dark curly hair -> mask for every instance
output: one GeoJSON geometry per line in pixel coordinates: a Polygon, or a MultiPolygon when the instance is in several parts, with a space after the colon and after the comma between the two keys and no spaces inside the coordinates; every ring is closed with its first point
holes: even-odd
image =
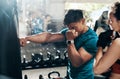
{"type": "Polygon", "coordinates": [[[113,7],[112,7],[114,11],[114,16],[118,19],[116,20],[120,20],[120,2],[115,2],[113,7]]]}
{"type": "Polygon", "coordinates": [[[64,25],[69,25],[71,23],[80,21],[83,17],[83,10],[76,10],[73,9],[69,10],[67,14],[65,16],[64,21],[64,25]]]}

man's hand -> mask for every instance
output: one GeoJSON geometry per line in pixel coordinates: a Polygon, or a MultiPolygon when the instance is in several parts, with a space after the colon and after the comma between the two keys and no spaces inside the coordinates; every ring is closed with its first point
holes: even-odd
{"type": "Polygon", "coordinates": [[[20,44],[23,48],[27,43],[27,40],[24,38],[20,38],[20,44]]]}
{"type": "Polygon", "coordinates": [[[66,32],[66,36],[67,40],[73,40],[78,36],[78,32],[77,32],[74,30],[69,30],[66,32]]]}

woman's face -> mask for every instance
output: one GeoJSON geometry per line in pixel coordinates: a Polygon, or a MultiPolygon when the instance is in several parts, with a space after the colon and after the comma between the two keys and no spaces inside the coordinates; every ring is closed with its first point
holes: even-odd
{"type": "Polygon", "coordinates": [[[113,13],[113,12],[112,10],[109,14],[109,18],[108,22],[110,26],[111,26],[114,31],[119,31],[120,33],[120,20],[117,20],[113,13]]]}

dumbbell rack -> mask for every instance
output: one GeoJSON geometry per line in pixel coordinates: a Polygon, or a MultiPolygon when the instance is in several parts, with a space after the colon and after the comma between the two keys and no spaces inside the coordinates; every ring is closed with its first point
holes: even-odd
{"type": "Polygon", "coordinates": [[[30,69],[46,68],[51,67],[55,67],[66,66],[67,64],[67,58],[68,60],[66,48],[61,48],[57,49],[57,48],[50,44],[45,45],[37,44],[37,45],[33,43],[29,44],[27,45],[29,46],[22,48],[21,54],[22,53],[21,59],[22,57],[22,61],[21,65],[23,70],[30,69]],[[44,61],[41,61],[42,60],[44,61]]]}

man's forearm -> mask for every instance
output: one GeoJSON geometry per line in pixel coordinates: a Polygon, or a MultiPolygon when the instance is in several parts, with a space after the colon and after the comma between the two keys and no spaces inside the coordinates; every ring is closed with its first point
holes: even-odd
{"type": "Polygon", "coordinates": [[[78,67],[83,63],[82,59],[79,54],[74,45],[75,44],[70,44],[72,45],[68,45],[68,53],[69,59],[70,59],[72,64],[74,67],[78,67]]]}
{"type": "Polygon", "coordinates": [[[26,40],[29,41],[38,43],[42,43],[55,42],[64,41],[65,40],[64,35],[63,35],[59,33],[49,33],[46,32],[39,34],[26,37],[26,40]]]}
{"type": "Polygon", "coordinates": [[[38,43],[44,43],[49,41],[46,39],[49,39],[50,35],[49,33],[43,33],[41,34],[34,35],[30,36],[27,36],[25,39],[28,41],[38,43]]]}

